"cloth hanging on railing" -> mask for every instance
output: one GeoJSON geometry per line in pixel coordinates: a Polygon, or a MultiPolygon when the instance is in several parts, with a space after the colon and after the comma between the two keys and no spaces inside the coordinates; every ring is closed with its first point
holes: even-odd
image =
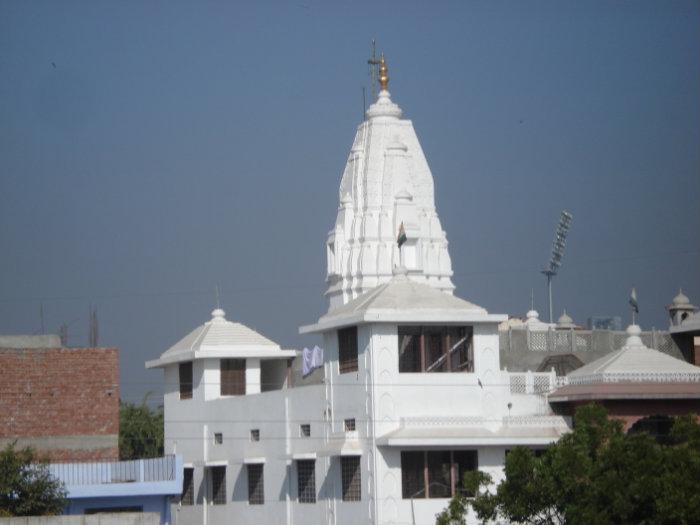
{"type": "Polygon", "coordinates": [[[323,349],[317,345],[312,349],[310,349],[305,347],[302,352],[302,374],[304,378],[311,373],[314,369],[323,367],[323,349]]]}

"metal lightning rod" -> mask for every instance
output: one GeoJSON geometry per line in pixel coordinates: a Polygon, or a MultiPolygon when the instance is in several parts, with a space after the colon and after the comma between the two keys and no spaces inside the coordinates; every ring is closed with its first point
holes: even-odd
{"type": "Polygon", "coordinates": [[[572,218],[572,214],[566,211],[562,211],[558,226],[555,232],[555,236],[552,245],[552,253],[547,267],[541,271],[547,278],[547,284],[549,311],[549,323],[553,323],[552,277],[556,276],[564,254],[564,250],[566,243],[566,238],[571,225],[572,218]]]}

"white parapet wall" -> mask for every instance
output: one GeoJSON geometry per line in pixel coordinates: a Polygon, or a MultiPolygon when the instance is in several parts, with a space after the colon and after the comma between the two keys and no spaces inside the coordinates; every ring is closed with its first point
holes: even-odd
{"type": "Polygon", "coordinates": [[[158,513],[148,512],[143,513],[105,513],[90,515],[56,516],[35,516],[4,518],[0,518],[0,525],[158,525],[160,522],[160,517],[158,513]]]}

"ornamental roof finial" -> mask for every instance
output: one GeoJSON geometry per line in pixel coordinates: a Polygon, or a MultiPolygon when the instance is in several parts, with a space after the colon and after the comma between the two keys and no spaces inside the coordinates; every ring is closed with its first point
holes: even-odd
{"type": "Polygon", "coordinates": [[[388,88],[389,77],[388,76],[388,70],[385,59],[383,53],[382,54],[380,59],[379,70],[379,80],[380,86],[382,91],[386,91],[388,88]]]}

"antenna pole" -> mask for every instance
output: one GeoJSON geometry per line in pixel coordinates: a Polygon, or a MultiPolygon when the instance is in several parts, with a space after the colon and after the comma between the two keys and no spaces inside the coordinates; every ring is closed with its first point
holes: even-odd
{"type": "Polygon", "coordinates": [[[97,315],[96,311],[96,307],[94,308],[90,304],[89,313],[89,347],[94,348],[98,347],[99,341],[99,332],[97,315]]]}
{"type": "Polygon", "coordinates": [[[62,348],[63,347],[67,347],[68,345],[68,324],[64,323],[60,325],[59,330],[59,336],[62,348]]]}
{"type": "Polygon", "coordinates": [[[44,302],[40,303],[40,322],[41,334],[45,334],[44,312],[43,306],[43,303],[44,302]]]}
{"type": "Polygon", "coordinates": [[[372,38],[372,53],[370,59],[368,59],[368,62],[370,70],[369,72],[371,80],[371,91],[373,101],[377,96],[376,85],[379,77],[378,73],[378,69],[380,61],[376,56],[376,40],[372,38]]]}
{"type": "Polygon", "coordinates": [[[549,323],[551,324],[553,321],[553,310],[552,287],[552,274],[548,272],[547,277],[548,298],[549,312],[549,323]]]}

